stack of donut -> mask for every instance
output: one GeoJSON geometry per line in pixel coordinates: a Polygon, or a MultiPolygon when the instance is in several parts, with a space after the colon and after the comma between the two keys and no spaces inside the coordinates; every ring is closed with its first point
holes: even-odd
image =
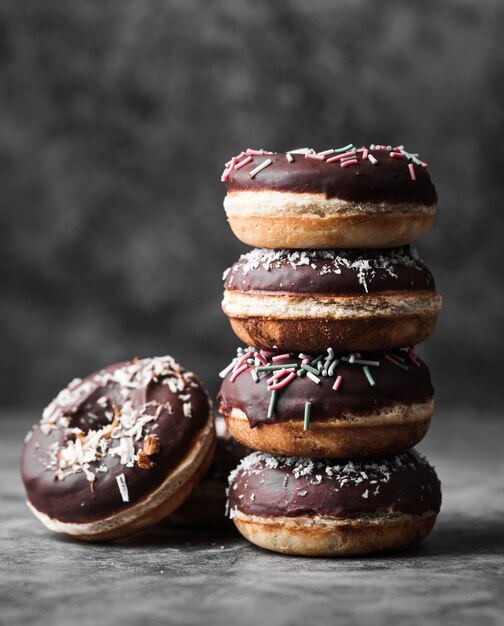
{"type": "Polygon", "coordinates": [[[430,533],[440,509],[441,496],[439,479],[425,458],[412,449],[426,434],[433,412],[433,390],[427,365],[418,357],[414,347],[432,333],[442,304],[432,276],[410,244],[431,227],[438,197],[427,170],[427,164],[403,147],[376,145],[358,148],[352,144],[319,152],[306,148],[279,153],[248,149],[226,163],[222,179],[228,187],[224,205],[231,228],[240,241],[255,247],[225,272],[223,308],[236,335],[247,344],[221,373],[223,381],[217,402],[229,430],[239,443],[256,451],[244,458],[229,477],[228,513],[243,536],[260,547],[284,553],[306,555],[348,555],[402,549],[415,544],[430,533]]]}

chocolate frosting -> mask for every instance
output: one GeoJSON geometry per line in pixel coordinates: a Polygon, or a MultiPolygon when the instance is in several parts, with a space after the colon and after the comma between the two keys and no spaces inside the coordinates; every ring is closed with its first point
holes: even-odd
{"type": "Polygon", "coordinates": [[[335,198],[355,202],[385,203],[389,205],[408,203],[423,206],[433,206],[438,202],[435,188],[426,169],[420,165],[414,164],[416,180],[412,180],[406,159],[391,157],[388,150],[370,150],[370,154],[378,161],[374,166],[369,159],[363,160],[361,151],[357,155],[358,162],[348,167],[343,167],[338,163],[306,158],[304,154],[292,154],[293,162],[289,163],[284,152],[260,155],[254,155],[251,162],[238,169],[234,168],[225,181],[228,193],[244,191],[272,191],[298,193],[321,193],[327,198],[335,198]],[[247,175],[267,159],[271,159],[273,163],[251,178],[247,175]]]}
{"type": "Polygon", "coordinates": [[[415,251],[410,251],[409,246],[386,250],[358,250],[354,251],[332,250],[278,250],[256,249],[244,255],[230,268],[224,273],[224,289],[229,290],[305,294],[336,295],[347,295],[404,291],[435,291],[435,284],[431,273],[419,259],[415,251]]]}
{"type": "Polygon", "coordinates": [[[75,380],[47,407],[40,422],[27,437],[22,457],[22,475],[29,501],[37,510],[61,521],[79,523],[97,521],[125,510],[141,501],[157,488],[188,452],[193,442],[208,421],[209,409],[208,395],[194,374],[187,372],[170,357],[123,362],[103,369],[82,380],[75,380]],[[138,454],[148,434],[155,436],[160,442],[160,450],[147,457],[153,466],[146,470],[139,466],[138,454]],[[124,502],[116,478],[123,473],[130,502],[124,502]]]}
{"type": "MultiPolygon", "coordinates": [[[[430,402],[434,393],[427,365],[411,353],[416,363],[408,360],[408,352],[402,349],[393,358],[406,359],[402,366],[390,362],[384,357],[384,353],[361,353],[361,359],[380,362],[378,367],[369,366],[369,370],[376,384],[372,387],[365,374],[363,365],[341,360],[342,356],[349,359],[348,355],[335,355],[339,362],[332,376],[317,375],[320,380],[319,385],[307,376],[296,377],[286,387],[279,389],[273,417],[267,418],[271,395],[266,382],[274,372],[258,372],[259,381],[255,383],[249,370],[256,368],[251,365],[231,382],[233,374],[229,373],[223,381],[218,397],[219,410],[226,418],[236,407],[244,412],[252,428],[259,424],[267,424],[296,420],[303,421],[306,402],[311,402],[311,423],[327,421],[332,418],[344,419],[349,413],[366,416],[397,403],[409,405],[430,402]],[[336,392],[332,388],[338,375],[343,377],[339,388],[336,392]]],[[[300,366],[302,360],[297,354],[276,364],[295,363],[300,366]]],[[[275,364],[268,357],[268,365],[275,364]]]]}
{"type": "Polygon", "coordinates": [[[438,512],[441,504],[440,482],[432,466],[414,450],[394,457],[375,459],[342,461],[336,464],[331,460],[316,461],[302,458],[277,456],[256,452],[245,458],[231,475],[229,481],[228,503],[231,518],[236,510],[248,515],[263,517],[291,517],[319,515],[340,519],[355,519],[363,516],[370,517],[391,514],[420,514],[430,511],[438,512]]]}

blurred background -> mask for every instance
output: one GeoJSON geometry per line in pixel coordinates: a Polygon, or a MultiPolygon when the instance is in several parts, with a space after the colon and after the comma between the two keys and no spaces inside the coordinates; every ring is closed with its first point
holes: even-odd
{"type": "Polygon", "coordinates": [[[320,150],[348,143],[403,144],[427,160],[441,201],[433,230],[417,244],[421,255],[433,272],[445,301],[437,332],[420,348],[431,367],[439,406],[493,408],[501,401],[504,298],[502,288],[504,217],[504,56],[503,52],[504,4],[498,0],[425,0],[419,3],[384,0],[251,2],[247,0],[103,0],[99,1],[3,0],[0,5],[0,167],[2,280],[0,314],[0,407],[42,407],[71,379],[123,358],[169,353],[200,374],[213,394],[219,387],[217,372],[229,362],[237,343],[220,308],[223,271],[246,249],[228,229],[222,205],[225,190],[219,179],[225,160],[247,147],[281,150],[308,145],[320,150]]]}

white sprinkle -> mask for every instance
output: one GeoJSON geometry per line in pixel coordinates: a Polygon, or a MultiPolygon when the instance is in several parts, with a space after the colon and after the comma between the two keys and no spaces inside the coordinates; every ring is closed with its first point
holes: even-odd
{"type": "Polygon", "coordinates": [[[367,499],[369,494],[369,492],[367,489],[362,495],[362,497],[367,499]]]}
{"type": "Polygon", "coordinates": [[[377,159],[371,154],[368,154],[368,159],[373,165],[377,165],[378,163],[377,159]]]}
{"type": "Polygon", "coordinates": [[[234,359],[233,359],[231,363],[219,373],[219,377],[224,378],[230,373],[238,359],[236,358],[234,359]]]}
{"type": "Polygon", "coordinates": [[[257,174],[267,167],[273,163],[271,159],[268,158],[255,168],[248,173],[248,177],[250,178],[254,178],[257,174]]]}
{"type": "Polygon", "coordinates": [[[321,382],[319,377],[318,377],[311,372],[307,371],[306,374],[307,377],[317,384],[318,384],[321,382]]]}
{"type": "Polygon", "coordinates": [[[337,358],[330,366],[328,370],[328,375],[331,376],[333,375],[337,366],[339,362],[337,358]]]}
{"type": "Polygon", "coordinates": [[[335,150],[333,149],[330,149],[316,153],[320,156],[324,156],[331,155],[335,153],[335,150]]]}
{"type": "Polygon", "coordinates": [[[313,150],[309,148],[297,148],[299,149],[289,150],[288,153],[295,154],[304,154],[308,153],[313,150]]]}
{"type": "Polygon", "coordinates": [[[122,473],[116,477],[116,479],[119,489],[123,502],[129,502],[129,494],[126,482],[125,475],[122,473]]]}
{"type": "Polygon", "coordinates": [[[286,153],[286,160],[290,163],[294,162],[294,158],[291,153],[286,153]]]}
{"type": "Polygon", "coordinates": [[[259,382],[259,378],[257,373],[255,369],[252,369],[251,372],[251,376],[255,383],[259,382]]]}

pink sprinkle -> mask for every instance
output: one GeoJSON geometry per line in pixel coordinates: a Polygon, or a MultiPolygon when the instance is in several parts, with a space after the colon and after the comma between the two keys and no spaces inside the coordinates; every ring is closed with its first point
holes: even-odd
{"type": "Polygon", "coordinates": [[[350,166],[351,165],[356,164],[358,163],[357,159],[351,159],[353,160],[346,161],[341,163],[340,167],[345,168],[350,166]]]}
{"type": "Polygon", "coordinates": [[[234,372],[235,371],[244,364],[246,360],[252,356],[252,353],[248,352],[245,352],[239,359],[235,365],[233,371],[234,372]]]}
{"type": "Polygon", "coordinates": [[[225,169],[221,177],[221,181],[223,182],[227,181],[228,178],[232,170],[232,168],[230,167],[225,169]]]}
{"type": "Polygon", "coordinates": [[[267,385],[269,385],[273,384],[275,380],[282,377],[286,372],[285,368],[276,371],[273,374],[268,380],[267,378],[267,385]]]}
{"type": "Polygon", "coordinates": [[[404,155],[402,153],[398,152],[390,152],[390,156],[394,158],[397,158],[404,159],[404,155]]]}
{"type": "Polygon", "coordinates": [[[263,150],[256,150],[248,148],[247,147],[246,154],[246,155],[253,156],[258,156],[266,154],[267,152],[263,150]]]}
{"type": "Polygon", "coordinates": [[[302,364],[308,364],[310,363],[310,359],[306,358],[304,359],[302,359],[302,364]]]}
{"type": "Polygon", "coordinates": [[[245,165],[249,163],[253,160],[251,156],[247,156],[243,161],[241,161],[235,165],[235,169],[238,170],[245,166],[245,165]]]}
{"type": "Polygon", "coordinates": [[[338,375],[332,388],[334,391],[338,391],[342,381],[342,376],[340,375],[338,375]]]}
{"type": "Polygon", "coordinates": [[[342,159],[347,157],[356,156],[356,152],[354,151],[350,151],[330,158],[326,161],[327,163],[338,162],[342,159]]]}
{"type": "Polygon", "coordinates": [[[420,162],[421,167],[425,169],[428,168],[428,164],[424,162],[420,162]]]}
{"type": "Polygon", "coordinates": [[[272,361],[276,363],[276,362],[290,358],[290,353],[284,353],[284,354],[273,356],[272,361]]]}
{"type": "Polygon", "coordinates": [[[366,148],[364,148],[362,155],[362,160],[366,160],[367,159],[369,154],[369,150],[366,148]]]}
{"type": "Polygon", "coordinates": [[[381,145],[375,145],[375,149],[378,150],[387,150],[387,146],[381,145]]]}
{"type": "Polygon", "coordinates": [[[263,366],[267,364],[267,360],[258,352],[255,352],[253,357],[260,361],[263,366]]]}
{"type": "Polygon", "coordinates": [[[323,155],[314,154],[310,153],[307,153],[303,156],[305,156],[305,159],[308,159],[319,160],[323,161],[327,158],[323,155]]]}
{"type": "Polygon", "coordinates": [[[391,363],[395,365],[399,365],[401,364],[388,354],[386,353],[384,356],[385,359],[391,363]]]}
{"type": "Polygon", "coordinates": [[[355,356],[357,359],[361,359],[361,355],[362,357],[361,353],[357,352],[355,352],[355,356]]]}
{"type": "Polygon", "coordinates": [[[408,357],[411,363],[412,362],[416,367],[421,367],[421,363],[420,363],[413,347],[411,347],[408,351],[408,357]]]}
{"type": "Polygon", "coordinates": [[[416,175],[414,165],[413,163],[409,163],[408,166],[408,167],[410,174],[412,180],[415,181],[416,179],[416,175]]]}
{"type": "Polygon", "coordinates": [[[244,364],[236,370],[234,371],[229,380],[232,384],[238,376],[249,368],[247,364],[244,364]]]}
{"type": "Polygon", "coordinates": [[[297,371],[296,370],[295,368],[284,368],[280,370],[279,370],[273,374],[273,376],[269,378],[266,382],[267,382],[267,385],[271,385],[274,381],[280,378],[286,374],[289,374],[297,371]]]}
{"type": "Polygon", "coordinates": [[[271,391],[282,388],[286,386],[295,378],[296,378],[296,374],[297,373],[293,372],[289,374],[289,375],[279,382],[273,385],[271,385],[267,387],[268,391],[271,391]]]}

